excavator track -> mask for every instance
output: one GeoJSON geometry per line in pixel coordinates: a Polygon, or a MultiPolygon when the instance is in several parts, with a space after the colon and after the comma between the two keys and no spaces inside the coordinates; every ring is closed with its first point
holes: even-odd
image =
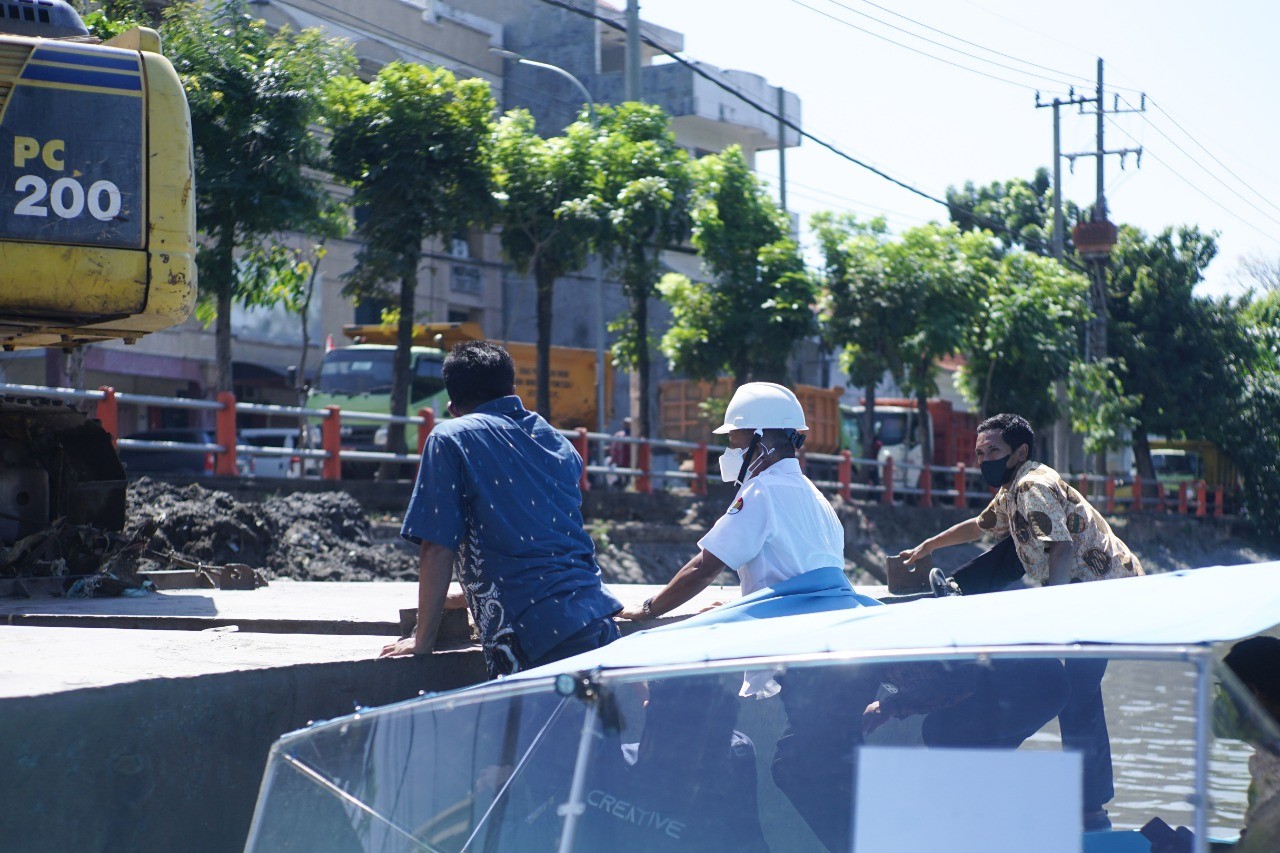
{"type": "Polygon", "coordinates": [[[99,423],[63,402],[41,398],[0,396],[0,542],[11,544],[24,537],[48,528],[54,519],[63,518],[74,525],[90,525],[109,531],[120,531],[125,524],[126,476],[110,436],[99,423]]]}

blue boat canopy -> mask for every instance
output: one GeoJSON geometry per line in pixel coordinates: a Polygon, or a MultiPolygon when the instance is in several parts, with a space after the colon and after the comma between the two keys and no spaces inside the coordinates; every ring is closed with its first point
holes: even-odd
{"type": "Polygon", "coordinates": [[[1143,577],[961,597],[922,600],[888,606],[852,592],[839,570],[817,570],[679,623],[640,632],[601,649],[513,676],[526,679],[583,670],[688,665],[711,661],[898,649],[903,650],[1001,646],[1093,644],[1150,645],[1201,645],[1234,640],[1261,633],[1280,623],[1280,561],[1237,566],[1204,568],[1143,577]]]}

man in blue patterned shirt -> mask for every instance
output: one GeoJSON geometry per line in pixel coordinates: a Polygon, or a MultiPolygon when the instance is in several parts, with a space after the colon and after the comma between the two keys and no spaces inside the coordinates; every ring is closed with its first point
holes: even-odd
{"type": "Polygon", "coordinates": [[[430,654],[444,609],[450,578],[455,569],[480,634],[490,678],[542,665],[602,646],[619,637],[612,618],[622,605],[602,587],[592,541],[583,528],[579,482],[584,463],[571,444],[540,416],[525,409],[514,390],[514,364],[506,351],[493,343],[473,341],[457,344],[442,365],[451,418],[437,425],[425,444],[415,487],[400,534],[420,547],[419,617],[413,635],[383,648],[382,656],[430,654]]]}

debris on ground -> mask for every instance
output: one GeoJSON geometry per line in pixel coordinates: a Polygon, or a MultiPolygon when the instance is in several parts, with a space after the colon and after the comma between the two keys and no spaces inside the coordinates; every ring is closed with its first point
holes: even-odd
{"type": "Polygon", "coordinates": [[[391,543],[375,543],[364,506],[346,492],[302,492],[270,497],[258,502],[239,502],[226,492],[209,490],[199,485],[175,486],[142,478],[132,483],[129,488],[126,535],[151,522],[157,527],[148,547],[152,552],[177,554],[190,561],[214,564],[244,564],[264,571],[268,578],[286,577],[301,580],[365,581],[370,580],[417,580],[417,562],[414,554],[391,543]]]}
{"type": "Polygon", "coordinates": [[[126,589],[145,589],[139,574],[181,566],[211,570],[240,570],[249,577],[260,571],[267,578],[356,581],[418,579],[415,554],[390,542],[376,543],[364,508],[355,498],[344,492],[297,493],[271,497],[259,502],[239,502],[226,492],[207,489],[199,485],[176,486],[143,478],[129,485],[126,529],[121,534],[58,519],[47,528],[0,551],[0,578],[67,578],[65,595],[74,587],[78,597],[125,594],[126,589]],[[76,587],[76,579],[95,576],[76,587]]]}

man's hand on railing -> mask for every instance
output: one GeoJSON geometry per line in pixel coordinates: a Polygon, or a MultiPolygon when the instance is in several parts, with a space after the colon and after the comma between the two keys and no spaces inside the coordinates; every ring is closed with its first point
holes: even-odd
{"type": "Polygon", "coordinates": [[[931,552],[927,542],[918,545],[913,548],[902,551],[898,556],[906,564],[913,564],[923,557],[928,556],[931,552]]]}

